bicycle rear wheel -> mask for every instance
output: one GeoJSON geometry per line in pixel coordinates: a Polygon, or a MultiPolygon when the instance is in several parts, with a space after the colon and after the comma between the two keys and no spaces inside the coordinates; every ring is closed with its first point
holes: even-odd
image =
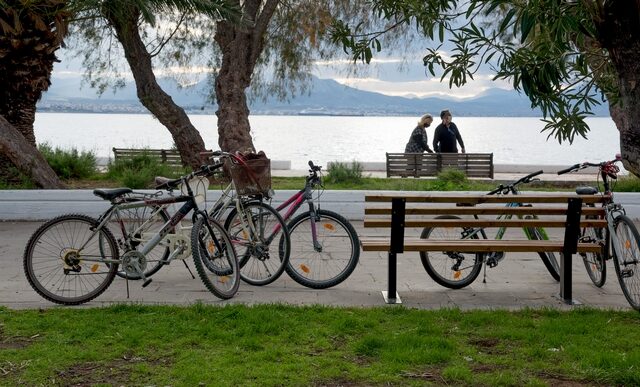
{"type": "MultiPolygon", "coordinates": [[[[459,289],[467,286],[473,282],[478,276],[481,270],[483,261],[483,254],[463,253],[451,251],[445,251],[443,252],[420,252],[421,261],[425,269],[431,278],[437,283],[448,288],[455,289],[459,289]]],[[[462,227],[437,227],[435,228],[424,228],[420,237],[424,239],[443,239],[447,240],[458,239],[462,239],[465,231],[462,227]]],[[[439,216],[435,219],[461,219],[457,216],[448,216],[439,216]]],[[[471,239],[479,239],[477,235],[472,235],[471,239]]]]}
{"type": "Polygon", "coordinates": [[[631,219],[626,216],[622,215],[616,217],[614,227],[616,235],[611,238],[618,238],[618,245],[621,251],[614,251],[615,260],[614,258],[615,267],[620,284],[624,294],[631,306],[636,310],[640,310],[640,236],[637,229],[631,219]]]}
{"type": "MultiPolygon", "coordinates": [[[[555,253],[551,252],[538,252],[539,256],[550,274],[555,281],[560,281],[560,266],[556,257],[555,253]]],[[[541,228],[527,228],[526,232],[532,240],[549,240],[545,230],[541,228]]]]}
{"type": "Polygon", "coordinates": [[[281,216],[273,207],[261,202],[242,203],[240,213],[234,208],[230,213],[225,223],[225,229],[228,231],[237,253],[240,266],[240,273],[242,280],[250,284],[259,286],[266,285],[276,280],[284,271],[289,261],[290,249],[290,235],[287,227],[281,216]]]}
{"type": "Polygon", "coordinates": [[[238,291],[240,280],[240,274],[237,256],[230,238],[227,232],[216,220],[209,219],[207,223],[205,217],[200,217],[196,222],[193,227],[191,236],[192,240],[192,253],[196,269],[201,279],[209,291],[221,299],[228,299],[234,296],[238,291]]]}
{"type": "MultiPolygon", "coordinates": [[[[596,287],[602,287],[606,281],[606,264],[604,251],[603,253],[591,253],[587,252],[585,253],[580,253],[587,272],[591,280],[596,287]]],[[[579,242],[590,243],[597,243],[606,240],[603,236],[603,230],[599,228],[585,227],[581,231],[579,242]]]]}
{"type": "Polygon", "coordinates": [[[336,285],[348,278],[355,268],[359,259],[360,251],[358,235],[352,225],[343,217],[335,212],[318,209],[316,213],[316,218],[312,220],[310,211],[303,213],[291,220],[288,225],[291,239],[291,252],[289,262],[285,269],[291,278],[303,286],[316,289],[325,289],[336,285]],[[315,223],[317,245],[314,245],[312,230],[312,223],[315,223]]]}
{"type": "Polygon", "coordinates": [[[37,229],[26,245],[23,260],[24,270],[29,283],[36,292],[49,301],[65,305],[76,305],[90,301],[105,291],[112,282],[118,269],[119,254],[117,243],[109,230],[105,228],[95,231],[99,224],[97,220],[83,215],[73,214],[60,216],[47,222],[37,229]]]}

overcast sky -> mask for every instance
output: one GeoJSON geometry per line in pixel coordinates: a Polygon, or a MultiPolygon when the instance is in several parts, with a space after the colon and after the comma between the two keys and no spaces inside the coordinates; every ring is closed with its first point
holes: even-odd
{"type": "MultiPolygon", "coordinates": [[[[474,76],[474,80],[469,80],[468,84],[460,88],[449,88],[448,79],[441,82],[439,77],[433,77],[426,70],[422,63],[422,56],[419,50],[414,58],[386,57],[375,57],[370,64],[354,63],[347,59],[328,61],[317,61],[314,67],[313,74],[322,79],[333,79],[340,83],[362,90],[397,96],[417,97],[434,96],[445,96],[457,98],[468,98],[473,97],[490,88],[513,89],[509,83],[502,81],[492,81],[493,74],[487,69],[474,76]],[[349,68],[353,69],[357,65],[357,75],[350,74],[349,68]]],[[[63,51],[60,56],[62,61],[54,66],[54,77],[80,77],[83,71],[78,60],[74,59],[63,51]]],[[[190,68],[183,71],[190,72],[201,72],[207,69],[190,68]]],[[[446,51],[441,54],[446,57],[446,51]]],[[[161,76],[162,72],[155,74],[161,76]]]]}

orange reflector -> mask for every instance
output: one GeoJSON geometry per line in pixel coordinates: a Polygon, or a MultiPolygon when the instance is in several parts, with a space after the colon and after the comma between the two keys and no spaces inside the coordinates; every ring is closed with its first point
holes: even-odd
{"type": "Polygon", "coordinates": [[[454,279],[459,279],[461,275],[461,272],[459,271],[455,271],[454,274],[454,279]]]}
{"type": "Polygon", "coordinates": [[[207,249],[210,254],[211,254],[215,253],[216,249],[215,244],[213,241],[208,241],[207,249]]]}
{"type": "Polygon", "coordinates": [[[242,235],[243,239],[248,240],[249,238],[249,236],[247,232],[243,230],[242,233],[242,235]]]}
{"type": "Polygon", "coordinates": [[[630,240],[626,240],[625,243],[625,247],[626,249],[630,249],[631,247],[631,242],[630,240]]]}
{"type": "Polygon", "coordinates": [[[304,264],[302,264],[301,263],[300,268],[303,272],[307,274],[310,273],[310,268],[304,264]]]}
{"type": "Polygon", "coordinates": [[[228,276],[222,276],[224,277],[220,277],[219,282],[225,284],[228,282],[229,278],[228,276]]]}
{"type": "Polygon", "coordinates": [[[324,223],[323,225],[324,229],[331,231],[335,231],[335,226],[332,224],[328,223],[324,223]]]}
{"type": "Polygon", "coordinates": [[[98,271],[99,267],[99,264],[95,264],[91,267],[90,271],[94,273],[98,271]]]}

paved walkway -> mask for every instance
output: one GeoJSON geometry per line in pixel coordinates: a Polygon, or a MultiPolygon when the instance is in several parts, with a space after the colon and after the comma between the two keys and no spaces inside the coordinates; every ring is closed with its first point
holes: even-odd
{"type": "MultiPolygon", "coordinates": [[[[116,303],[167,304],[187,305],[197,302],[220,305],[239,303],[249,304],[282,303],[297,305],[313,305],[318,304],[347,307],[394,307],[384,304],[381,292],[387,285],[387,258],[385,253],[363,253],[358,266],[349,279],[334,288],[323,290],[315,290],[302,287],[284,275],[274,283],[263,287],[255,287],[242,283],[238,294],[231,300],[221,301],[207,291],[199,279],[192,279],[182,263],[177,261],[164,268],[153,277],[154,281],[147,288],[142,289],[139,282],[129,281],[130,297],[126,296],[126,282],[118,277],[107,291],[85,306],[98,306],[116,303]]],[[[516,309],[528,307],[548,307],[568,310],[576,307],[566,305],[557,298],[559,284],[552,280],[536,254],[510,254],[495,269],[488,269],[486,283],[482,283],[482,275],[469,287],[459,290],[445,289],[432,281],[422,267],[417,252],[398,255],[398,291],[405,307],[425,309],[456,307],[463,309],[516,309]]],[[[30,236],[41,223],[35,222],[0,222],[0,305],[12,308],[48,308],[56,305],[43,299],[31,289],[23,273],[22,258],[24,248],[30,236]]],[[[574,282],[573,297],[589,307],[604,308],[629,309],[615,276],[613,267],[610,262],[608,281],[601,290],[592,285],[586,274],[581,260],[574,256],[573,271],[574,282]]],[[[372,231],[363,229],[362,222],[353,222],[359,234],[363,235],[372,231]]],[[[189,265],[194,272],[193,264],[189,261],[189,265]]]]}

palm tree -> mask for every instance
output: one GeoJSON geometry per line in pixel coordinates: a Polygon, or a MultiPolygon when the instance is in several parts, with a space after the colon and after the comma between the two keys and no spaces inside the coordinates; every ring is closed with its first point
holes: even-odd
{"type": "MultiPolygon", "coordinates": [[[[34,175],[34,170],[44,168],[42,178],[38,178],[36,183],[46,188],[59,188],[61,184],[52,169],[46,170],[47,166],[32,162],[37,156],[37,152],[33,124],[35,119],[36,105],[43,92],[48,89],[53,65],[57,60],[55,53],[61,46],[66,33],[70,14],[66,8],[66,1],[62,0],[31,1],[25,0],[0,0],[0,75],[0,115],[6,119],[6,128],[10,125],[20,133],[28,146],[21,145],[22,152],[12,149],[9,143],[4,144],[0,162],[0,173],[6,174],[9,166],[14,165],[25,174],[34,175]]],[[[23,142],[19,137],[16,141],[23,142]]]]}

